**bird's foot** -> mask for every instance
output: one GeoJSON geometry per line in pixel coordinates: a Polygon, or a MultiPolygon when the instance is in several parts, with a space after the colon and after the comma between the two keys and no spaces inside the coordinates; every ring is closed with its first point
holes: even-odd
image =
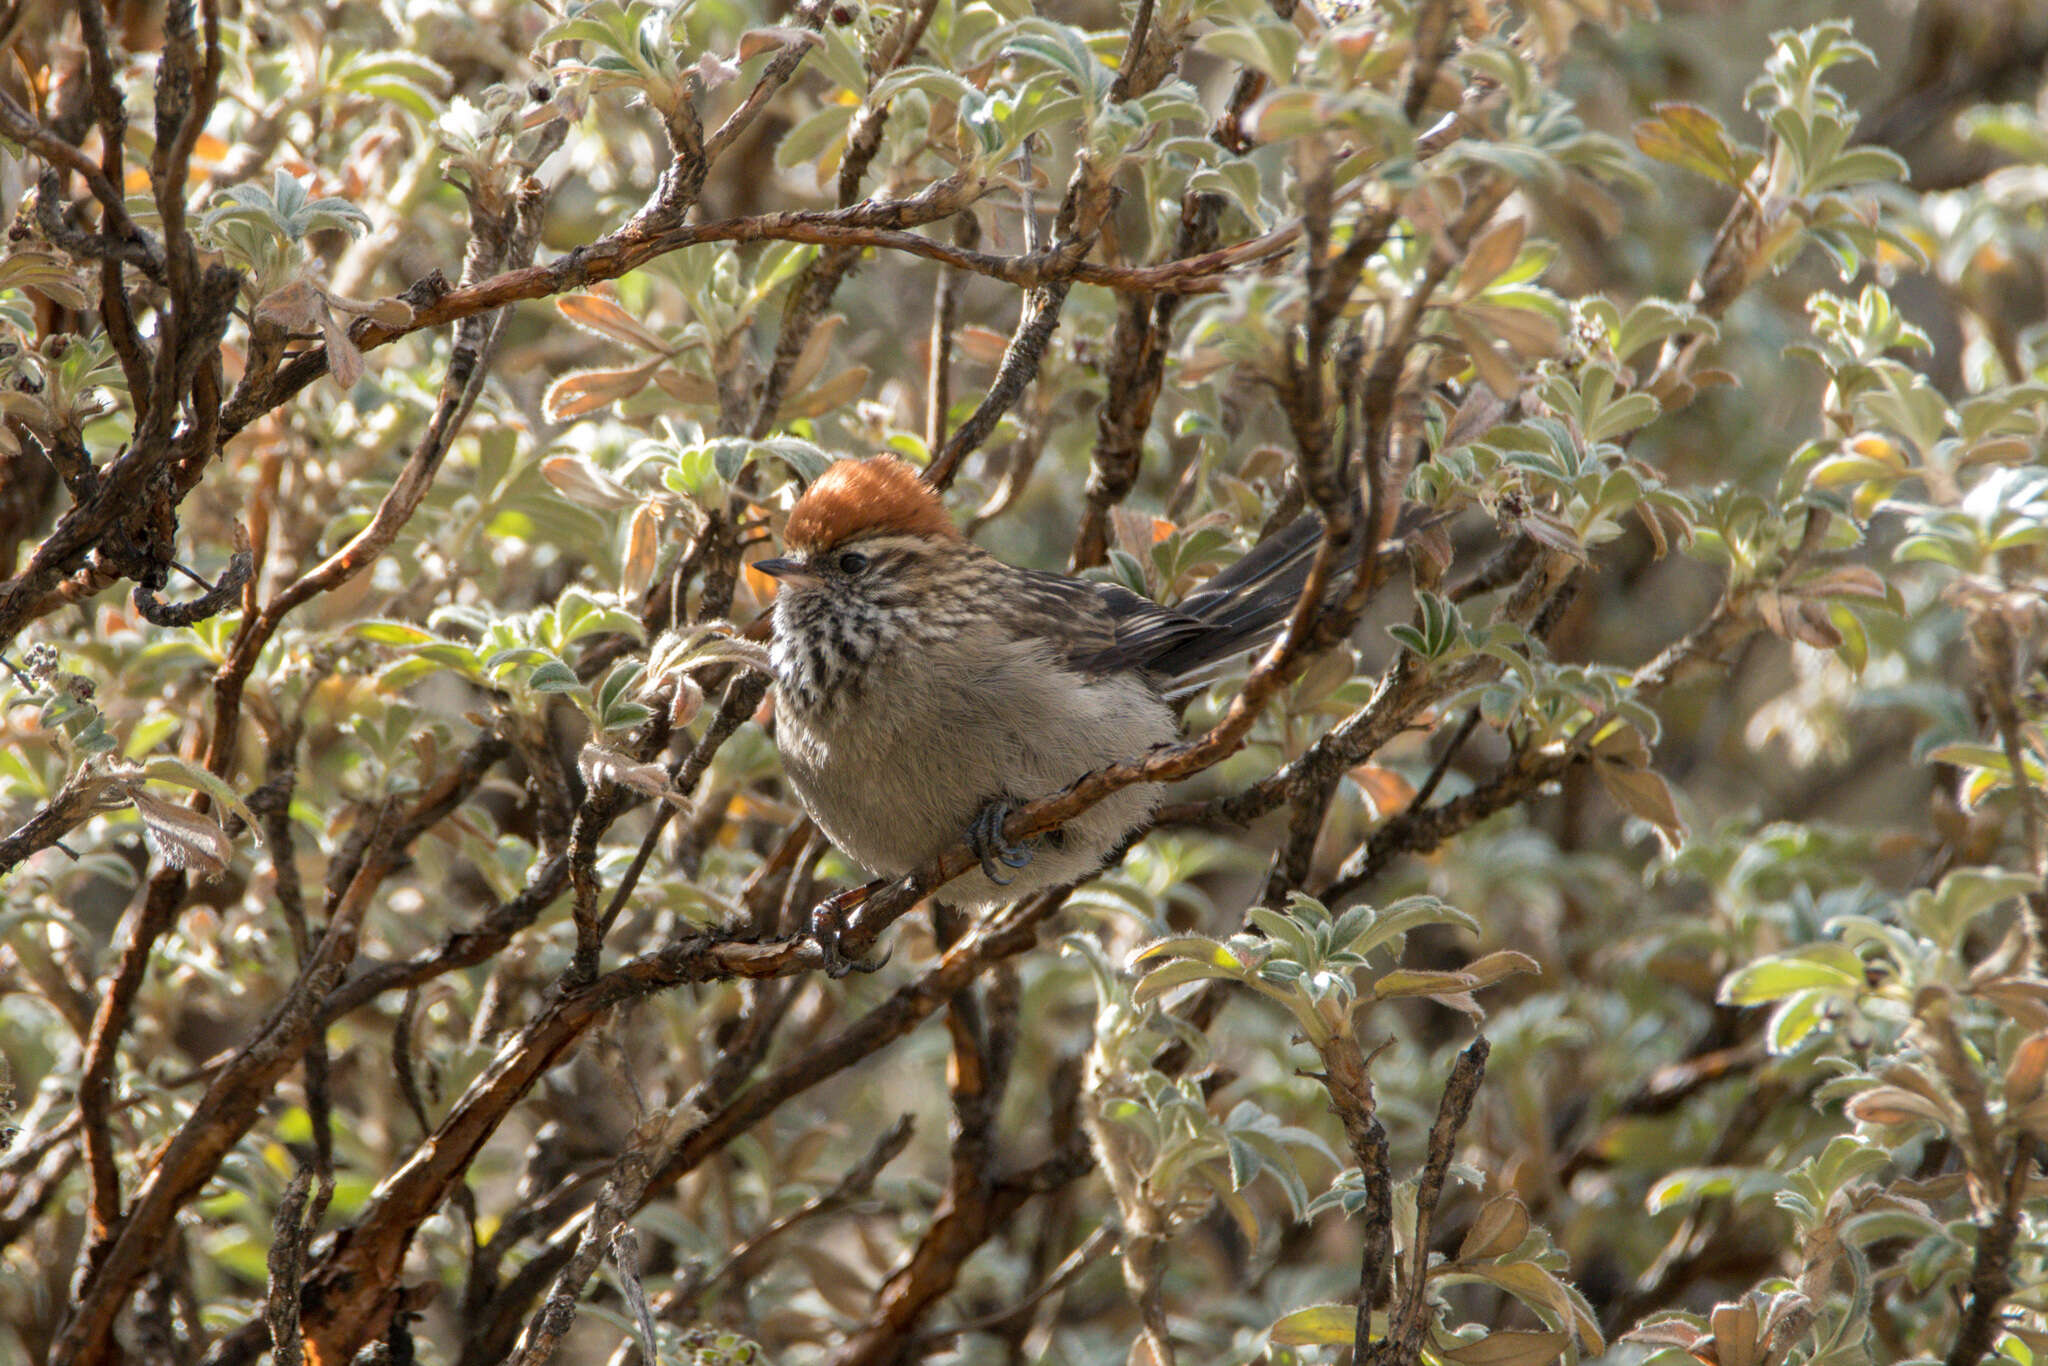
{"type": "Polygon", "coordinates": [[[997,862],[1010,869],[1020,869],[1030,862],[1033,856],[1032,848],[1007,841],[1003,833],[1004,824],[1015,808],[1006,798],[995,798],[986,803],[970,824],[966,833],[966,842],[978,859],[984,876],[997,885],[1008,885],[1013,879],[997,870],[997,862]]]}
{"type": "Polygon", "coordinates": [[[890,957],[887,952],[873,960],[846,957],[840,944],[846,928],[846,915],[888,884],[883,880],[874,880],[836,893],[817,904],[811,912],[810,936],[819,946],[824,968],[829,977],[836,980],[853,972],[872,973],[884,966],[890,957]]]}

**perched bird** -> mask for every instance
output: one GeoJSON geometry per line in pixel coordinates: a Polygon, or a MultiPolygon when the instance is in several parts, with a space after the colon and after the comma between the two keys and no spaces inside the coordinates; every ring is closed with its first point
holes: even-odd
{"type": "Polygon", "coordinates": [[[753,566],[777,579],[771,654],[777,683],[776,736],[786,773],[813,819],[841,850],[877,876],[894,877],[920,866],[965,837],[982,864],[947,886],[946,898],[966,908],[986,907],[1092,874],[1151,815],[1161,791],[1149,783],[1121,789],[1056,831],[1017,847],[1004,841],[1001,826],[1015,807],[1057,791],[1092,770],[1139,755],[1180,735],[1175,698],[1199,686],[1208,670],[1276,637],[1301,589],[1321,526],[1310,516],[1275,534],[1172,609],[1115,585],[1011,566],[966,541],[915,469],[892,456],[838,460],[796,501],[786,525],[785,555],[753,566]]]}

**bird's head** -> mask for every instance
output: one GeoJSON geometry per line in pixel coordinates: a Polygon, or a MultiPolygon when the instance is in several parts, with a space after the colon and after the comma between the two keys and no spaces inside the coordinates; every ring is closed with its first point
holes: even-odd
{"type": "Polygon", "coordinates": [[[900,647],[959,631],[973,598],[962,591],[980,555],[953,525],[938,497],[911,466],[891,456],[835,461],[794,504],[784,532],[785,556],[758,562],[755,567],[780,581],[774,609],[773,658],[783,704],[796,711],[823,715],[861,700],[876,662],[901,655],[900,647]]]}
{"type": "Polygon", "coordinates": [[[780,580],[779,602],[865,604],[884,608],[968,547],[937,496],[910,465],[891,455],[840,460],[831,465],[793,505],[784,534],[785,556],[756,562],[755,568],[780,580]]]}

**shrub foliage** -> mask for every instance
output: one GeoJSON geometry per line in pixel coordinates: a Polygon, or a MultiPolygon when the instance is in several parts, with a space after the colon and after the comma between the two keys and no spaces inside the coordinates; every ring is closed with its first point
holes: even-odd
{"type": "Polygon", "coordinates": [[[1776,31],[1777,7],[1570,0],[796,0],[403,0],[267,7],[226,0],[1,5],[0,698],[0,1350],[40,1362],[834,1362],[1823,1363],[2033,1361],[2048,1350],[2048,676],[2043,24],[2030,5],[1926,0],[1776,31]],[[838,936],[869,972],[833,974],[811,908],[859,879],[795,806],[775,763],[758,572],[795,493],[837,453],[885,450],[915,461],[983,544],[1172,600],[1303,511],[1325,523],[1315,582],[1282,641],[1191,701],[1184,743],[1119,760],[1010,817],[1022,839],[1135,782],[1175,782],[1155,827],[1095,880],[974,919],[944,904],[966,849],[875,890],[838,936]]]}

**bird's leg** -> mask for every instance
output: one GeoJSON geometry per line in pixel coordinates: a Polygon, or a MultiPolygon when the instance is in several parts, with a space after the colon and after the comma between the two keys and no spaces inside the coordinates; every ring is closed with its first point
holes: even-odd
{"type": "Polygon", "coordinates": [[[845,957],[840,948],[847,914],[889,884],[883,878],[836,892],[817,904],[811,912],[810,935],[819,946],[826,974],[833,979],[839,979],[854,971],[869,973],[879,970],[888,960],[888,953],[872,960],[845,957]]]}
{"type": "Polygon", "coordinates": [[[1013,878],[998,872],[997,862],[1011,869],[1020,869],[1030,862],[1033,852],[1029,847],[1008,842],[1003,836],[1003,825],[1015,808],[1007,798],[997,797],[986,803],[970,824],[966,833],[966,843],[979,860],[983,874],[995,885],[1008,885],[1013,878]]]}

